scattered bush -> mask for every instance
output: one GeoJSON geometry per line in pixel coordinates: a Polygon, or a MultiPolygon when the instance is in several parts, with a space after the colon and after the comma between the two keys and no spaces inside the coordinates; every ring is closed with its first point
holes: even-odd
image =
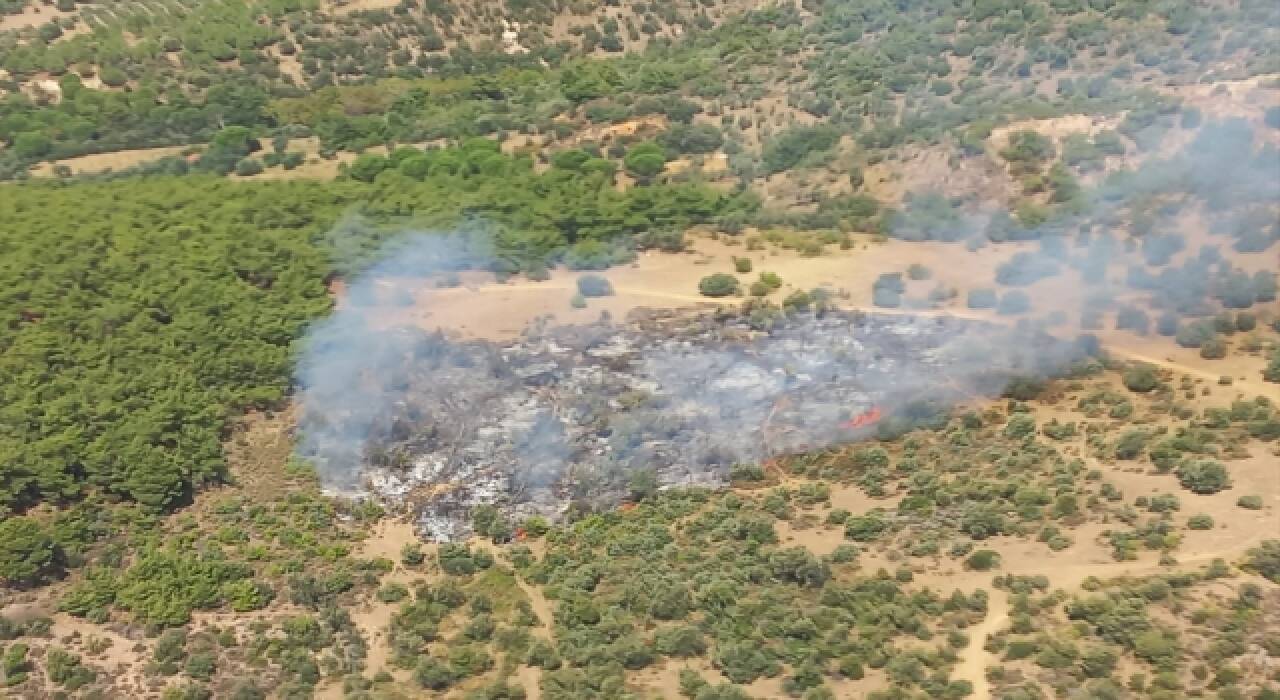
{"type": "Polygon", "coordinates": [[[1152,391],[1160,385],[1160,379],[1155,367],[1147,364],[1136,364],[1126,368],[1122,376],[1122,380],[1126,388],[1137,393],[1147,393],[1152,391]]]}
{"type": "Polygon", "coordinates": [[[1227,356],[1227,343],[1219,336],[1215,336],[1203,343],[1200,347],[1199,354],[1202,359],[1221,359],[1227,356]]]}
{"type": "Polygon", "coordinates": [[[724,273],[717,273],[702,278],[699,284],[699,292],[704,296],[713,297],[724,297],[739,293],[739,281],[735,276],[724,273]]]}
{"type": "Polygon", "coordinates": [[[1194,493],[1201,494],[1213,494],[1230,487],[1230,480],[1227,470],[1221,463],[1211,460],[1186,460],[1174,471],[1181,485],[1194,493]]]}
{"type": "Polygon", "coordinates": [[[822,125],[818,126],[797,126],[782,132],[763,147],[762,160],[766,171],[772,174],[788,170],[798,165],[808,156],[832,148],[838,141],[841,133],[832,126],[822,125]]]}
{"type": "Polygon", "coordinates": [[[1261,496],[1252,494],[1239,497],[1236,506],[1251,510],[1260,510],[1263,506],[1263,502],[1261,496]]]}
{"type": "Polygon", "coordinates": [[[965,563],[967,569],[978,571],[987,571],[998,566],[1000,561],[1000,556],[997,552],[987,549],[981,549],[975,551],[966,558],[965,563]]]}
{"type": "Polygon", "coordinates": [[[1181,326],[1175,335],[1175,340],[1180,346],[1188,348],[1199,348],[1217,335],[1212,323],[1205,321],[1197,321],[1181,326]]]}
{"type": "Polygon", "coordinates": [[[584,297],[598,297],[611,296],[614,292],[610,282],[603,277],[596,275],[583,275],[578,278],[577,283],[578,293],[584,297]]]}
{"type": "Polygon", "coordinates": [[[996,308],[998,301],[998,296],[995,290],[987,288],[970,290],[967,295],[967,306],[971,309],[992,309],[996,308]]]}
{"type": "Polygon", "coordinates": [[[1130,460],[1139,458],[1145,450],[1149,437],[1145,430],[1133,429],[1123,433],[1117,441],[1114,452],[1117,459],[1130,460]]]}
{"type": "Polygon", "coordinates": [[[1280,540],[1266,540],[1259,547],[1249,550],[1244,566],[1247,570],[1252,571],[1275,583],[1280,583],[1280,540]]]}
{"type": "Polygon", "coordinates": [[[1198,514],[1190,517],[1187,523],[1187,527],[1192,530],[1208,530],[1212,529],[1214,525],[1214,521],[1212,517],[1206,514],[1198,514]]]}
{"type": "Polygon", "coordinates": [[[238,176],[247,177],[257,175],[264,171],[263,162],[255,158],[247,158],[238,162],[236,166],[235,171],[238,176]]]}

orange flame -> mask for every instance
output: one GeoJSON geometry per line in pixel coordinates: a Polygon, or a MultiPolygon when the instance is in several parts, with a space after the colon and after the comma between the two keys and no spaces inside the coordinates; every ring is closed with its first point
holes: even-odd
{"type": "Polygon", "coordinates": [[[881,409],[877,406],[872,406],[871,408],[855,416],[849,420],[841,424],[842,427],[849,429],[858,429],[875,423],[881,419],[882,415],[881,409]]]}

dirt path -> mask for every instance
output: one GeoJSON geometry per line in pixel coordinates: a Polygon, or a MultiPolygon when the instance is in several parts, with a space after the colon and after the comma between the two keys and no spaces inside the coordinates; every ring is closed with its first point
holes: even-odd
{"type": "Polygon", "coordinates": [[[547,640],[552,638],[551,632],[554,620],[554,613],[550,603],[539,588],[530,585],[518,576],[516,576],[517,585],[529,599],[531,608],[539,621],[539,626],[533,632],[547,640]]]}
{"type": "MultiPolygon", "coordinates": [[[[1144,362],[1162,369],[1175,371],[1214,383],[1222,377],[1222,371],[1212,371],[1170,360],[1162,360],[1138,349],[1125,347],[1120,338],[1108,337],[1103,345],[1112,356],[1135,362],[1144,362]]],[[[852,305],[837,302],[837,306],[846,311],[857,311],[885,316],[922,316],[929,317],[948,316],[975,321],[1002,322],[996,316],[952,308],[884,308],[876,306],[852,305]]],[[[743,301],[740,297],[710,298],[658,289],[647,289],[631,287],[616,287],[613,292],[622,297],[649,298],[692,306],[737,306],[743,301]]],[[[538,285],[501,285],[494,287],[459,288],[464,292],[491,293],[500,292],[546,292],[551,289],[571,293],[576,291],[575,285],[562,282],[548,282],[538,285]]],[[[1233,389],[1246,389],[1250,392],[1280,402],[1280,384],[1270,384],[1260,378],[1234,379],[1233,389]]]]}
{"type": "Polygon", "coordinates": [[[542,668],[521,664],[516,671],[516,676],[520,684],[523,688],[525,692],[525,696],[527,700],[541,700],[541,690],[540,685],[542,672],[542,668]]]}
{"type": "MultiPolygon", "coordinates": [[[[389,666],[391,651],[388,634],[392,618],[402,603],[384,603],[372,595],[368,600],[349,609],[352,621],[366,643],[365,671],[369,676],[383,670],[392,670],[389,666]]],[[[359,556],[367,558],[382,557],[399,563],[402,548],[407,544],[417,544],[421,542],[413,524],[402,520],[387,518],[378,523],[359,549],[359,556]]],[[[410,587],[417,581],[428,578],[421,573],[408,569],[398,563],[383,581],[383,585],[397,583],[410,587]]],[[[336,679],[323,684],[317,690],[316,697],[325,700],[338,700],[344,696],[341,681],[336,679]]]]}
{"type": "MultiPolygon", "coordinates": [[[[1140,351],[1130,349],[1114,343],[1108,343],[1104,346],[1110,353],[1128,360],[1147,363],[1160,368],[1182,373],[1216,383],[1223,373],[1217,373],[1175,361],[1153,357],[1140,351]]],[[[1280,403],[1280,384],[1269,383],[1257,378],[1247,377],[1243,379],[1237,378],[1233,380],[1231,387],[1238,390],[1244,389],[1253,394],[1267,397],[1280,403]]]]}
{"type": "MultiPolygon", "coordinates": [[[[1154,561],[1125,561],[1101,564],[1091,563],[1053,567],[1050,578],[1052,587],[1075,593],[1087,578],[1107,579],[1128,576],[1144,576],[1172,569],[1179,569],[1206,564],[1218,558],[1230,561],[1274,533],[1261,529],[1250,532],[1241,532],[1242,536],[1237,542],[1213,551],[1191,552],[1180,558],[1174,567],[1163,566],[1154,561]]],[[[990,686],[986,677],[986,669],[999,661],[998,657],[984,649],[987,637],[1000,631],[1008,621],[1008,594],[998,589],[989,589],[990,596],[987,616],[981,623],[971,628],[969,644],[960,656],[960,660],[953,673],[955,680],[966,680],[973,684],[974,698],[990,698],[990,686]]],[[[1018,575],[1036,575],[1049,573],[1038,569],[1006,572],[1018,575]]]]}
{"type": "Polygon", "coordinates": [[[987,638],[999,631],[1007,620],[1008,596],[1003,590],[989,588],[988,613],[982,622],[967,631],[970,637],[968,645],[960,656],[960,660],[952,675],[957,680],[968,680],[972,685],[974,698],[990,698],[990,690],[985,671],[992,661],[990,653],[984,649],[987,638]]]}

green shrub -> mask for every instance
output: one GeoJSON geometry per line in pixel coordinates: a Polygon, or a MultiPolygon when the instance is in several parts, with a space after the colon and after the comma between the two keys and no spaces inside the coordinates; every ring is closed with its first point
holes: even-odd
{"type": "Polygon", "coordinates": [[[1180,503],[1177,497],[1172,494],[1158,494],[1153,496],[1148,500],[1147,507],[1149,511],[1157,513],[1163,513],[1176,511],[1180,509],[1180,503]]]}
{"type": "Polygon", "coordinates": [[[392,582],[385,585],[378,590],[375,597],[381,602],[386,603],[394,603],[402,601],[408,597],[408,589],[402,584],[396,582],[392,582]]]}
{"type": "Polygon", "coordinates": [[[1004,428],[1003,432],[1006,437],[1013,439],[1021,439],[1033,435],[1036,430],[1036,423],[1035,419],[1032,415],[1020,413],[1011,417],[1004,428]]]}
{"type": "Polygon", "coordinates": [[[1106,647],[1094,646],[1086,648],[1081,654],[1080,663],[1081,670],[1087,678],[1107,678],[1114,670],[1118,661],[1116,653],[1106,647]]]}
{"type": "Polygon", "coordinates": [[[1208,530],[1212,529],[1214,525],[1214,521],[1212,517],[1206,514],[1197,514],[1190,517],[1187,523],[1187,527],[1192,530],[1208,530]]]}
{"type": "Polygon", "coordinates": [[[457,679],[453,669],[443,661],[429,656],[423,656],[414,668],[413,677],[421,687],[430,690],[441,691],[450,687],[457,679]]]}
{"type": "Polygon", "coordinates": [[[467,575],[490,567],[493,563],[492,556],[483,550],[472,551],[466,544],[447,543],[440,546],[437,554],[441,570],[448,574],[455,575],[467,575]]]}
{"type": "Polygon", "coordinates": [[[208,680],[212,678],[216,671],[217,667],[217,663],[215,654],[209,651],[198,651],[189,656],[183,670],[193,678],[200,680],[208,680]]]}
{"type": "Polygon", "coordinates": [[[1221,359],[1227,356],[1227,344],[1220,336],[1216,336],[1206,341],[1200,346],[1199,353],[1200,357],[1204,359],[1221,359]]]}
{"type": "Polygon", "coordinates": [[[1180,346],[1188,348],[1199,348],[1217,335],[1212,323],[1207,321],[1197,321],[1180,326],[1175,336],[1175,340],[1180,346]]]}
{"type": "Polygon", "coordinates": [[[9,646],[0,658],[0,675],[3,679],[5,685],[12,686],[20,685],[26,681],[32,669],[32,665],[28,658],[29,646],[24,642],[19,641],[9,646]]]}
{"type": "Polygon", "coordinates": [[[1263,501],[1260,495],[1249,494],[1239,497],[1236,504],[1240,507],[1251,510],[1260,510],[1263,506],[1263,501]]]}
{"type": "Polygon", "coordinates": [[[99,72],[99,78],[102,83],[110,87],[117,88],[124,86],[128,80],[127,74],[122,70],[114,66],[104,66],[99,72]]]}
{"type": "Polygon", "coordinates": [[[857,547],[848,543],[843,543],[836,546],[829,556],[830,561],[837,564],[850,563],[856,561],[859,551],[857,547]]]}
{"type": "Polygon", "coordinates": [[[1149,436],[1145,430],[1137,429],[1131,429],[1122,434],[1117,441],[1114,451],[1116,459],[1130,460],[1139,458],[1144,453],[1149,436]]]}
{"type": "Polygon", "coordinates": [[[247,158],[237,162],[235,170],[236,174],[243,177],[253,176],[262,173],[264,169],[262,161],[255,158],[247,158]]]}
{"type": "Polygon", "coordinates": [[[1145,335],[1149,332],[1150,322],[1148,315],[1145,311],[1132,307],[1126,307],[1119,310],[1116,317],[1116,328],[1119,330],[1131,330],[1140,335],[1145,335]]]}
{"type": "Polygon", "coordinates": [[[624,159],[624,165],[629,174],[641,178],[650,178],[660,173],[664,169],[666,161],[665,149],[655,143],[650,142],[638,144],[629,149],[624,159]]]}
{"type": "Polygon", "coordinates": [[[1259,546],[1248,551],[1244,565],[1245,569],[1254,572],[1275,583],[1280,583],[1280,540],[1266,540],[1259,546]]]}
{"type": "Polygon", "coordinates": [[[96,673],[83,665],[79,657],[59,647],[51,647],[46,654],[46,669],[51,681],[69,691],[74,691],[96,680],[96,673]]]}
{"type": "Polygon", "coordinates": [[[762,153],[762,160],[765,168],[770,174],[789,170],[802,162],[807,156],[832,148],[839,140],[840,132],[832,126],[821,125],[819,126],[798,126],[787,129],[765,144],[762,153]]]}
{"type": "Polygon", "coordinates": [[[781,666],[766,647],[744,641],[742,642],[731,642],[718,645],[712,660],[713,666],[721,671],[733,683],[749,683],[762,676],[773,676],[780,672],[781,666]]]}
{"type": "Polygon", "coordinates": [[[1221,463],[1211,460],[1185,460],[1175,471],[1176,476],[1183,487],[1197,494],[1210,494],[1218,492],[1230,487],[1230,480],[1226,469],[1221,463]]]}
{"type": "Polygon", "coordinates": [[[231,609],[237,612],[244,612],[261,609],[267,606],[274,597],[274,593],[268,584],[258,581],[244,579],[225,583],[222,588],[222,595],[231,609]]]}
{"type": "Polygon", "coordinates": [[[9,585],[23,587],[42,583],[59,572],[64,561],[61,549],[51,536],[47,527],[30,518],[17,516],[0,519],[0,580],[9,585]]]}
{"type": "Polygon", "coordinates": [[[1052,141],[1040,133],[1030,130],[1022,130],[1010,134],[1007,146],[1000,151],[1000,155],[1010,163],[1014,176],[1038,171],[1056,152],[1052,141]]]}
{"type": "Polygon", "coordinates": [[[764,481],[766,478],[765,470],[759,464],[751,463],[736,463],[730,466],[729,476],[731,483],[754,482],[764,481]]]}
{"type": "Polygon", "coordinates": [[[739,281],[733,275],[722,273],[717,273],[702,278],[699,284],[699,292],[704,296],[713,297],[723,297],[735,294],[739,291],[739,281]]]}
{"type": "Polygon", "coordinates": [[[968,569],[978,571],[987,571],[999,565],[1000,560],[1000,556],[997,552],[987,549],[981,549],[975,551],[966,558],[964,566],[968,569]]]}
{"type": "Polygon", "coordinates": [[[701,656],[707,650],[707,643],[702,633],[697,627],[690,625],[678,625],[660,628],[654,637],[654,647],[657,652],[666,656],[686,658],[701,656]]]}
{"type": "Polygon", "coordinates": [[[614,243],[609,243],[591,239],[584,239],[578,241],[564,251],[563,260],[566,266],[574,270],[600,270],[629,261],[634,257],[634,253],[624,246],[614,243]]]}
{"type": "Polygon", "coordinates": [[[845,522],[845,537],[855,541],[870,541],[875,539],[888,529],[888,524],[877,514],[873,512],[862,515],[856,515],[848,517],[845,522]]]}
{"type": "Polygon", "coordinates": [[[157,640],[153,653],[153,658],[159,662],[177,662],[187,657],[186,649],[187,637],[185,629],[169,629],[162,633],[157,640]]]}
{"type": "Polygon", "coordinates": [[[408,567],[415,567],[421,565],[425,560],[425,554],[419,544],[415,543],[405,543],[401,549],[400,556],[402,564],[408,567]]]}
{"type": "Polygon", "coordinates": [[[1147,364],[1136,364],[1127,367],[1122,376],[1123,383],[1129,390],[1139,393],[1147,393],[1158,387],[1160,383],[1159,376],[1155,367],[1147,364]]]}

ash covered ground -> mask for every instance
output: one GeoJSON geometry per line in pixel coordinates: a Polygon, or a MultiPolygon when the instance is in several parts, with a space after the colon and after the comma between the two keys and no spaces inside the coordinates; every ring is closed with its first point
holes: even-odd
{"type": "Polygon", "coordinates": [[[534,514],[557,520],[573,505],[586,508],[608,507],[623,500],[636,470],[650,470],[660,485],[723,485],[732,465],[857,440],[938,417],[958,401],[1001,393],[1011,376],[1051,374],[1077,358],[1079,348],[1041,333],[945,317],[886,316],[835,312],[794,314],[770,331],[754,331],[745,316],[724,313],[650,312],[627,323],[533,329],[512,342],[461,341],[414,329],[383,332],[339,397],[304,392],[303,454],[313,459],[327,482],[338,490],[361,491],[415,512],[424,538],[445,541],[470,535],[469,513],[476,505],[494,504],[515,520],[534,514]]]}

